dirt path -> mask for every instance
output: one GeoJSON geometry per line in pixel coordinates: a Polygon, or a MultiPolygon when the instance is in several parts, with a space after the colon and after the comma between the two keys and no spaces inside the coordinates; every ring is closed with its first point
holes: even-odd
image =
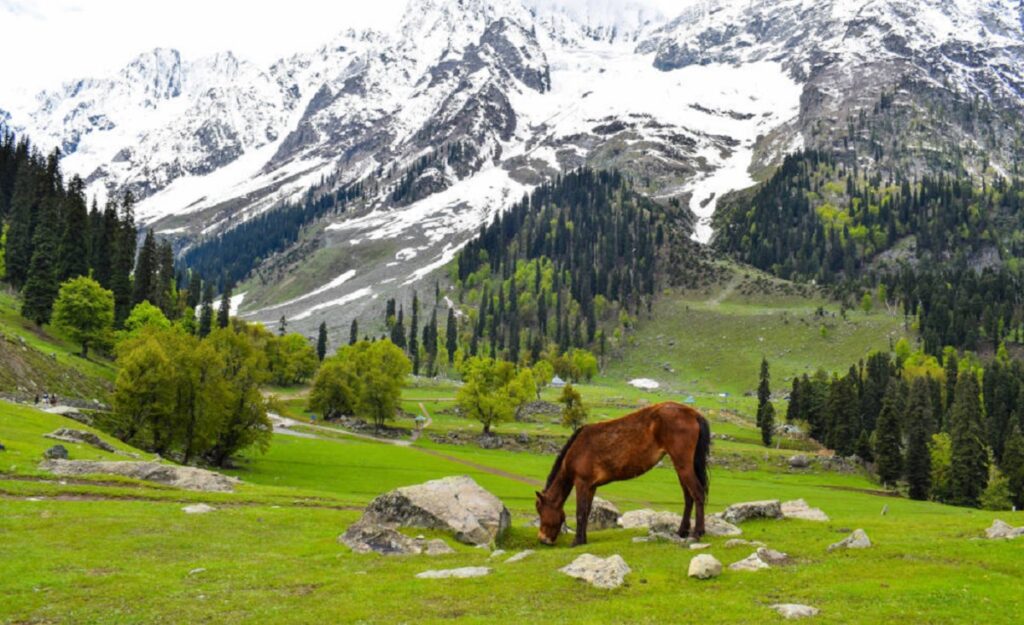
{"type": "Polygon", "coordinates": [[[745,277],[745,275],[738,273],[734,273],[728,284],[718,293],[713,297],[707,300],[707,304],[714,306],[719,306],[722,302],[733,294],[740,285],[745,277]]]}
{"type": "Polygon", "coordinates": [[[371,436],[346,430],[302,422],[275,414],[268,414],[273,424],[273,432],[307,439],[328,440],[337,440],[330,437],[324,437],[309,433],[290,429],[297,425],[306,428],[330,433],[337,435],[349,436],[365,440],[403,447],[410,447],[412,442],[405,440],[398,440],[371,436]]]}

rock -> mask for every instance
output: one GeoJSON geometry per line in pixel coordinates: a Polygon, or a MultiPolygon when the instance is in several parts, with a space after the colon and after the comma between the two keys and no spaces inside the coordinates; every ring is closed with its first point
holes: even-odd
{"type": "Polygon", "coordinates": [[[759,547],[756,552],[757,557],[763,562],[772,566],[777,566],[789,564],[791,560],[788,554],[764,547],[759,547]]]}
{"type": "Polygon", "coordinates": [[[505,560],[505,564],[518,562],[526,558],[535,552],[532,550],[524,550],[512,556],[505,560]]]}
{"type": "Polygon", "coordinates": [[[573,562],[558,570],[572,577],[583,580],[598,588],[611,589],[621,586],[625,576],[632,571],[620,555],[616,554],[603,559],[590,554],[581,554],[573,562]]]}
{"type": "Polygon", "coordinates": [[[986,531],[986,537],[989,539],[1012,539],[1020,536],[1024,536],[1024,526],[1016,528],[997,518],[986,531]]]}
{"type": "Polygon", "coordinates": [[[169,485],[181,489],[212,492],[233,492],[234,486],[241,482],[237,478],[226,476],[212,471],[191,467],[161,464],[154,462],[62,460],[48,460],[39,465],[40,469],[59,475],[72,476],[94,474],[111,474],[169,485]]]}
{"type": "Polygon", "coordinates": [[[450,531],[459,542],[477,545],[490,543],[502,535],[509,527],[511,518],[508,510],[498,498],[481,487],[468,476],[456,476],[426,482],[422,484],[399,488],[379,496],[370,503],[363,517],[365,521],[375,523],[396,523],[401,526],[450,531]]]}
{"type": "Polygon", "coordinates": [[[757,552],[756,552],[741,560],[728,565],[730,570],[739,571],[746,571],[751,572],[760,570],[770,568],[769,564],[763,561],[759,556],[757,552]]]}
{"type": "Polygon", "coordinates": [[[43,453],[43,457],[49,461],[58,460],[67,460],[69,456],[67,449],[62,445],[58,444],[49,448],[43,453]]]}
{"type": "Polygon", "coordinates": [[[819,508],[812,508],[802,499],[798,499],[791,501],[783,502],[781,505],[782,514],[784,518],[791,518],[811,521],[824,522],[829,521],[829,517],[819,508]]]}
{"type": "Polygon", "coordinates": [[[722,564],[713,556],[709,554],[699,554],[691,559],[688,570],[688,576],[700,579],[708,579],[716,577],[720,575],[722,570],[722,564]]]}
{"type": "Polygon", "coordinates": [[[425,542],[425,547],[424,549],[422,539],[417,539],[417,542],[428,556],[445,555],[456,553],[454,549],[443,540],[439,539],[433,539],[425,542]]]}
{"type": "Polygon", "coordinates": [[[491,569],[487,567],[462,567],[462,568],[435,570],[430,570],[419,573],[415,577],[419,579],[437,579],[456,578],[460,579],[485,576],[491,572],[491,569]]]}
{"type": "Polygon", "coordinates": [[[678,531],[682,521],[682,517],[675,513],[664,511],[656,511],[649,509],[642,509],[625,512],[618,520],[618,525],[625,529],[637,529],[642,528],[662,532],[670,533],[678,531]]]}
{"type": "Polygon", "coordinates": [[[503,448],[504,442],[500,436],[491,435],[489,434],[480,436],[476,441],[481,448],[491,450],[503,448]]]}
{"type": "Polygon", "coordinates": [[[742,534],[742,529],[722,519],[719,514],[707,515],[705,521],[705,527],[706,535],[716,537],[737,536],[742,534]]]}
{"type": "Polygon", "coordinates": [[[862,529],[856,529],[851,535],[841,541],[833,544],[828,547],[829,552],[840,549],[865,549],[872,546],[870,539],[862,529]]]}
{"type": "Polygon", "coordinates": [[[91,432],[68,428],[61,428],[44,436],[48,438],[65,442],[86,444],[111,453],[115,452],[115,448],[95,434],[91,432]]]}
{"type": "Polygon", "coordinates": [[[770,607],[780,614],[783,618],[790,619],[806,618],[815,616],[819,613],[819,609],[807,605],[799,604],[773,604],[770,607]]]}
{"type": "Polygon", "coordinates": [[[414,555],[422,553],[423,549],[417,541],[398,532],[396,524],[378,524],[365,522],[361,520],[351,526],[337,540],[350,548],[353,552],[363,554],[372,552],[384,555],[414,555]]]}
{"type": "Polygon", "coordinates": [[[215,508],[204,503],[200,503],[186,506],[181,509],[187,514],[204,514],[215,511],[215,508]]]}
{"type": "Polygon", "coordinates": [[[796,454],[798,455],[791,456],[788,460],[789,466],[792,468],[797,468],[801,469],[811,467],[811,461],[809,457],[803,454],[796,454]]]}
{"type": "Polygon", "coordinates": [[[489,558],[494,558],[499,557],[505,554],[506,553],[504,550],[500,549],[495,549],[489,556],[489,558]]]}
{"type": "Polygon", "coordinates": [[[692,550],[701,550],[706,549],[711,547],[711,543],[693,543],[688,546],[692,550]]]}
{"type": "Polygon", "coordinates": [[[191,576],[199,574],[206,572],[207,568],[203,568],[199,567],[201,568],[196,568],[191,570],[188,572],[188,576],[191,576]]]}
{"type": "Polygon", "coordinates": [[[751,541],[743,539],[730,539],[724,543],[724,548],[734,548],[742,546],[747,546],[762,547],[766,546],[764,542],[758,541],[751,541]]]}
{"type": "Polygon", "coordinates": [[[600,530],[616,528],[620,517],[620,513],[616,506],[607,500],[594,496],[592,505],[588,521],[588,529],[600,530]]]}
{"type": "Polygon", "coordinates": [[[731,505],[721,514],[721,518],[726,521],[734,524],[741,523],[748,520],[760,518],[777,519],[782,517],[781,505],[779,500],[765,500],[763,501],[758,501],[739,503],[731,505]]]}
{"type": "Polygon", "coordinates": [[[633,542],[650,542],[654,543],[659,542],[665,542],[682,545],[690,543],[689,539],[684,539],[674,532],[654,531],[656,530],[650,529],[646,537],[635,537],[633,542]]]}

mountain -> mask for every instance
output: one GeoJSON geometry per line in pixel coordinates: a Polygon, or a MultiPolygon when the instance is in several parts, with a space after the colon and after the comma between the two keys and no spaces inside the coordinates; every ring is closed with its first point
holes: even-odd
{"type": "Polygon", "coordinates": [[[81,174],[99,196],[130,190],[140,198],[139,219],[174,240],[184,259],[217,258],[236,248],[232,275],[249,276],[235,289],[242,316],[271,323],[284,315],[305,331],[326,320],[333,330],[346,329],[350,318],[377,310],[382,299],[434,281],[472,235],[540,183],[581,166],[619,170],[633,179],[634,190],[690,208],[693,217],[680,216],[701,242],[712,238],[711,218],[721,196],[765,178],[786,154],[803,148],[826,149],[867,170],[913,174],[945,170],[985,175],[1010,171],[1020,154],[1019,127],[1024,85],[1017,69],[1024,60],[1024,3],[1008,0],[813,2],[803,0],[700,2],[672,18],[637,2],[590,1],[566,6],[545,0],[428,0],[411,4],[396,27],[388,31],[347,31],[313,52],[293,55],[263,69],[227,53],[189,62],[170,49],[147,52],[110,78],[80,80],[40,94],[30,106],[12,107],[10,125],[25,130],[42,146],[62,146],[67,171],[81,174]],[[279,239],[241,228],[260,216],[275,216],[287,208],[291,234],[279,239]]]}

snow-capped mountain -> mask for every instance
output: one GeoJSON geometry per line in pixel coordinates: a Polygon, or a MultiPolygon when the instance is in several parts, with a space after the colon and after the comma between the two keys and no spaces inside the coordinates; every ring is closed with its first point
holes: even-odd
{"type": "MultiPolygon", "coordinates": [[[[445,265],[479,226],[546,178],[581,165],[621,168],[652,196],[689,202],[699,240],[711,238],[710,218],[722,194],[753,184],[752,172],[762,171],[787,151],[804,147],[850,147],[852,158],[860,158],[850,121],[885,104],[903,116],[887,118],[889,137],[858,129],[873,142],[902,141],[902,168],[944,167],[944,149],[955,144],[959,164],[973,170],[1009,165],[1012,153],[1000,122],[981,129],[957,108],[980,101],[1000,114],[1019,117],[1024,99],[1024,4],[1017,0],[741,0],[692,2],[679,16],[667,16],[639,1],[589,0],[568,5],[550,0],[424,0],[411,3],[397,27],[386,32],[347,31],[311,53],[298,53],[263,69],[227,53],[189,62],[170,49],[144,53],[113,77],[81,80],[40,94],[30,106],[12,107],[10,123],[44,146],[61,146],[67,171],[82,175],[100,196],[130,188],[140,199],[138,218],[187,247],[283,203],[331,193],[361,182],[364,193],[354,205],[313,225],[295,248],[266,260],[242,289],[241,314],[267,322],[285,315],[306,329],[326,318],[335,329],[388,294],[413,287],[445,265]]],[[[888,146],[874,148],[875,167],[891,166],[888,146]]]]}

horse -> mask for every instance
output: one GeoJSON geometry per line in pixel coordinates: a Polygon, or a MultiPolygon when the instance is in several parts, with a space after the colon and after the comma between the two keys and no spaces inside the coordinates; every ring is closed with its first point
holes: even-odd
{"type": "Polygon", "coordinates": [[[536,507],[540,520],[538,538],[542,544],[554,545],[565,522],[564,505],[572,489],[576,489],[576,533],[573,546],[587,544],[587,526],[593,498],[598,487],[611,482],[631,479],[645,473],[658,464],[666,454],[671,458],[683,491],[685,502],[684,516],[678,531],[679,536],[699,538],[705,534],[704,506],[709,487],[708,460],[710,449],[710,427],[708,422],[696,409],[674,402],[665,402],[650,406],[616,419],[583,426],[573,433],[557,457],[547,480],[544,492],[536,492],[536,507]],[[690,529],[691,511],[696,503],[696,522],[691,535],[690,529]]]}

